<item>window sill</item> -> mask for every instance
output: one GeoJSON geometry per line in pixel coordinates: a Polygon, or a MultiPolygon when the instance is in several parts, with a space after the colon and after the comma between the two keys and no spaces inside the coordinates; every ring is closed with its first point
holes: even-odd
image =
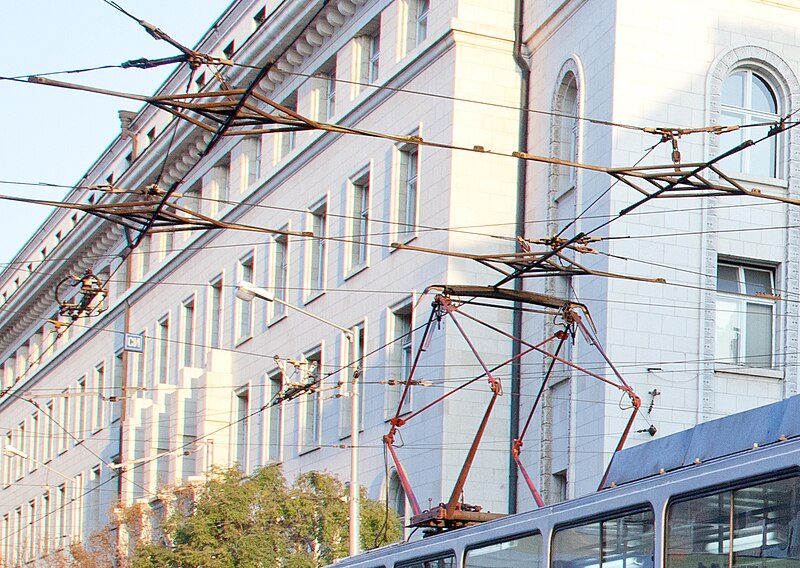
{"type": "MultiPolygon", "coordinates": [[[[402,245],[406,245],[417,239],[418,236],[416,227],[415,226],[413,234],[407,235],[402,239],[400,234],[396,235],[394,242],[402,245]]],[[[394,253],[402,249],[392,246],[389,248],[390,254],[394,253]]]]}
{"type": "Polygon", "coordinates": [[[253,336],[252,333],[248,335],[238,338],[237,339],[234,344],[234,347],[239,347],[245,343],[251,340],[253,336]]]}
{"type": "Polygon", "coordinates": [[[316,444],[316,446],[300,449],[298,453],[299,456],[303,456],[319,450],[320,450],[320,446],[316,444]]]}
{"type": "Polygon", "coordinates": [[[724,365],[717,364],[715,367],[715,374],[723,374],[736,375],[745,377],[784,380],[784,373],[778,369],[740,366],[724,365]]]}
{"type": "Polygon", "coordinates": [[[303,299],[304,306],[310,304],[319,298],[325,295],[326,290],[315,290],[303,299]]]}
{"type": "Polygon", "coordinates": [[[344,276],[344,280],[346,281],[367,269],[369,264],[365,263],[351,268],[348,273],[344,276]]]}
{"type": "MultiPolygon", "coordinates": [[[[387,415],[385,415],[384,422],[389,423],[395,418],[396,408],[387,415]]],[[[413,408],[402,409],[399,415],[401,417],[411,414],[413,408]]]]}
{"type": "Polygon", "coordinates": [[[575,185],[570,185],[570,187],[556,191],[556,192],[553,198],[556,203],[560,202],[563,198],[573,193],[575,189],[575,185]]]}
{"type": "Polygon", "coordinates": [[[740,172],[732,173],[727,173],[723,171],[729,177],[734,180],[743,184],[755,184],[756,186],[770,188],[772,189],[786,191],[788,187],[788,181],[782,178],[764,177],[740,172]]]}
{"type": "Polygon", "coordinates": [[[285,310],[282,314],[275,316],[274,316],[269,320],[267,324],[267,328],[269,328],[275,325],[288,317],[286,312],[285,310]]]}

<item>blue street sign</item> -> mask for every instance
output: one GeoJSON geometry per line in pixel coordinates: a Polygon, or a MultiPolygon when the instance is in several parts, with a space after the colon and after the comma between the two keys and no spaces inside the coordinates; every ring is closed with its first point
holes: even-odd
{"type": "Polygon", "coordinates": [[[125,333],[125,339],[124,350],[129,352],[142,353],[144,348],[144,334],[139,334],[125,333]]]}

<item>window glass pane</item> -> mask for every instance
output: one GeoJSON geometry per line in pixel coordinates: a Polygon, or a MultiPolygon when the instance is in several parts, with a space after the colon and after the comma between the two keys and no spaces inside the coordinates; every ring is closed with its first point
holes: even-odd
{"type": "Polygon", "coordinates": [[[730,75],[724,82],[722,96],[722,103],[727,105],[738,106],[740,107],[744,105],[744,83],[745,71],[739,71],[730,75]]]}
{"type": "Polygon", "coordinates": [[[673,504],[669,508],[667,521],[666,568],[728,567],[793,568],[800,566],[800,484],[797,477],[786,479],[673,504]]]}
{"type": "Polygon", "coordinates": [[[798,501],[799,478],[792,478],[734,491],[733,496],[734,515],[733,542],[733,566],[772,566],[787,567],[800,565],[800,535],[798,531],[800,524],[798,501]],[[768,559],[775,559],[771,563],[768,559]]]}
{"type": "Polygon", "coordinates": [[[716,339],[715,356],[718,361],[724,363],[737,364],[739,356],[739,337],[740,333],[739,316],[739,302],[718,298],[716,309],[716,339]]]}
{"type": "Polygon", "coordinates": [[[666,568],[697,568],[702,564],[708,567],[715,566],[722,568],[729,568],[729,558],[727,552],[729,545],[730,534],[729,530],[730,504],[729,494],[707,496],[673,505],[669,508],[666,553],[666,568]]]}
{"type": "Polygon", "coordinates": [[[737,267],[719,264],[717,270],[717,291],[736,293],[740,291],[739,286],[739,270],[737,267]]]}
{"type": "Polygon", "coordinates": [[[555,533],[552,552],[553,568],[596,568],[601,566],[605,568],[651,568],[653,564],[654,538],[654,520],[652,511],[643,511],[607,520],[559,530],[555,533]]]}
{"type": "Polygon", "coordinates": [[[542,535],[536,534],[498,543],[467,551],[465,563],[465,568],[540,568],[542,564],[542,535]]]}
{"type": "Polygon", "coordinates": [[[452,554],[447,556],[433,559],[422,560],[409,562],[408,563],[396,564],[397,568],[455,568],[456,566],[455,558],[452,554]]]}
{"type": "MultiPolygon", "coordinates": [[[[750,147],[742,152],[743,158],[748,165],[747,172],[758,176],[771,177],[775,177],[776,173],[776,148],[777,140],[775,136],[750,147]]],[[[768,126],[762,127],[755,127],[747,129],[747,137],[757,140],[767,135],[768,131],[768,126]]]]}
{"type": "Polygon", "coordinates": [[[771,367],[772,335],[772,306],[758,303],[746,303],[746,328],[745,363],[750,366],[765,367],[771,367]]]}
{"type": "Polygon", "coordinates": [[[761,270],[748,268],[744,268],[745,290],[746,294],[754,295],[759,293],[772,294],[771,272],[765,270],[761,270]]]}
{"type": "Polygon", "coordinates": [[[756,75],[752,75],[751,94],[751,108],[755,110],[772,114],[777,114],[777,106],[775,97],[771,89],[763,79],[756,75]]]}

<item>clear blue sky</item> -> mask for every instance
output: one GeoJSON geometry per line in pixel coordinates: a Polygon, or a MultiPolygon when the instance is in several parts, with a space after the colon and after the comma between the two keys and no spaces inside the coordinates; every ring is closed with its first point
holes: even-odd
{"type": "MultiPolygon", "coordinates": [[[[43,86],[0,81],[0,181],[41,182],[70,185],[76,183],[119,131],[118,110],[140,110],[135,102],[43,86]]],[[[0,37],[0,76],[6,77],[118,64],[130,59],[165,57],[178,54],[175,48],[150,36],[134,21],[101,0],[30,0],[3,5],[4,30],[0,37]]],[[[115,0],[128,12],[160,28],[182,44],[193,47],[232,0],[115,0]]],[[[12,204],[4,200],[0,204],[0,269],[9,262],[51,211],[48,207],[12,204]]],[[[175,67],[166,66],[150,70],[120,69],[54,76],[60,80],[150,95],[175,67]]],[[[61,190],[8,185],[0,182],[0,194],[60,199],[64,194],[61,190]]]]}

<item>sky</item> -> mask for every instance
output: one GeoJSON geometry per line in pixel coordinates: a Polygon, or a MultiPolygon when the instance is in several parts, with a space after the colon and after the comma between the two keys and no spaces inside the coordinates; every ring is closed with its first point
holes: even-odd
{"type": "MultiPolygon", "coordinates": [[[[61,199],[67,190],[10,184],[14,182],[74,185],[120,132],[118,110],[138,111],[141,107],[137,102],[38,85],[0,80],[0,194],[47,199],[61,199]]],[[[172,45],[154,39],[137,23],[102,0],[29,0],[9,3],[3,7],[4,30],[0,37],[0,78],[119,64],[130,59],[167,57],[179,54],[172,45]]],[[[116,0],[117,4],[133,15],[158,27],[182,44],[193,48],[232,0],[116,0]]],[[[51,212],[51,208],[38,205],[22,205],[0,200],[0,269],[4,268],[51,212]]],[[[118,69],[52,76],[58,80],[147,95],[153,93],[174,69],[173,65],[148,70],[118,69]]]]}

